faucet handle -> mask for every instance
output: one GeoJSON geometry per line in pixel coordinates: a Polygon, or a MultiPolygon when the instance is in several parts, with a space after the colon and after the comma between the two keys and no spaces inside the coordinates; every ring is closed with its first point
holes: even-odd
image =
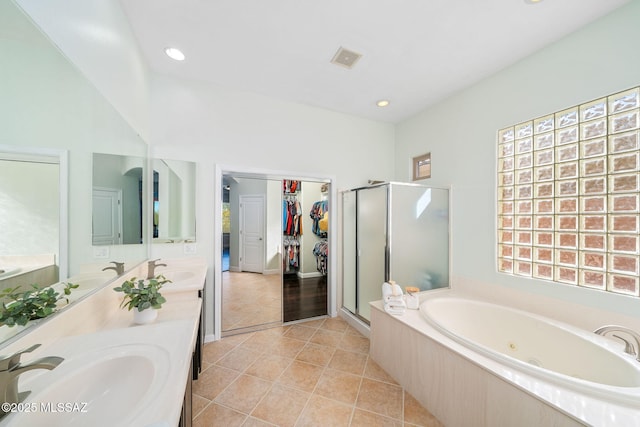
{"type": "Polygon", "coordinates": [[[632,344],[627,340],[624,338],[614,334],[612,334],[612,336],[624,342],[625,347],[624,352],[633,356],[636,356],[636,350],[632,344]]]}
{"type": "Polygon", "coordinates": [[[6,371],[10,370],[19,364],[21,355],[24,353],[32,352],[32,351],[41,346],[41,344],[34,344],[32,346],[19,351],[13,354],[5,356],[0,356],[0,371],[6,371]]]}

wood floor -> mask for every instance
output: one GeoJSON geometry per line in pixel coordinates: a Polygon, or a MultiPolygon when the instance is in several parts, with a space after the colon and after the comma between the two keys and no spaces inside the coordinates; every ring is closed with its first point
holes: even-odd
{"type": "Polygon", "coordinates": [[[224,271],[223,276],[222,303],[222,326],[223,336],[256,330],[279,325],[283,322],[287,322],[327,315],[327,283],[326,276],[303,279],[298,278],[295,274],[284,275],[281,285],[280,275],[268,275],[253,273],[247,273],[224,271]]]}
{"type": "Polygon", "coordinates": [[[327,276],[322,276],[302,279],[298,278],[296,274],[285,274],[283,280],[284,322],[288,322],[298,320],[322,316],[327,314],[327,276]]]}

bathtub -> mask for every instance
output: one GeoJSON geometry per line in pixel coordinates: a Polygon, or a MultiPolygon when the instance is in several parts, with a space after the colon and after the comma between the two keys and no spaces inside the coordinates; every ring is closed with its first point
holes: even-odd
{"type": "Polygon", "coordinates": [[[588,331],[531,313],[483,301],[455,296],[445,296],[426,299],[420,304],[420,313],[425,320],[436,329],[453,340],[497,362],[534,376],[604,400],[640,408],[640,363],[634,357],[623,352],[622,345],[588,331]]]}
{"type": "MultiPolygon", "coordinates": [[[[382,301],[371,302],[370,357],[447,427],[541,426],[574,427],[587,425],[601,427],[640,426],[640,363],[623,352],[623,345],[612,339],[539,315],[498,305],[464,292],[444,289],[420,293],[420,310],[407,310],[403,315],[395,316],[385,312],[382,301]],[[459,405],[464,401],[464,411],[459,405]]],[[[546,303],[545,299],[530,295],[532,306],[546,303]]]]}

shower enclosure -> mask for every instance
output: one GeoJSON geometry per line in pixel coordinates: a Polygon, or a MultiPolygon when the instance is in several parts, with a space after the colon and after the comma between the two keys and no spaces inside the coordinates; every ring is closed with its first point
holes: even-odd
{"type": "Polygon", "coordinates": [[[382,299],[381,287],[384,281],[393,280],[403,288],[410,286],[418,287],[421,291],[449,286],[449,190],[412,184],[390,182],[342,192],[343,232],[343,307],[366,322],[370,320],[369,302],[382,299]]]}

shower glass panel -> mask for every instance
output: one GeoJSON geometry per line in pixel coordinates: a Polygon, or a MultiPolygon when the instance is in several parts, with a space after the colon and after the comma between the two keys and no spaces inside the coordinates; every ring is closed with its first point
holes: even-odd
{"type": "Polygon", "coordinates": [[[381,298],[381,287],[385,277],[385,254],[387,243],[387,187],[374,187],[366,191],[357,191],[357,198],[357,281],[358,285],[356,296],[358,314],[366,320],[370,320],[370,302],[381,298]]]}
{"type": "Polygon", "coordinates": [[[393,279],[403,288],[413,286],[425,291],[449,286],[449,190],[412,184],[386,183],[380,185],[355,189],[342,193],[343,209],[343,307],[366,322],[370,319],[370,302],[382,299],[381,289],[384,281],[393,279]]]}
{"type": "Polygon", "coordinates": [[[421,291],[448,286],[449,280],[449,224],[448,217],[449,201],[448,190],[405,185],[391,185],[389,189],[390,199],[390,220],[389,247],[390,253],[388,278],[395,281],[403,287],[408,286],[418,287],[421,291]]]}

